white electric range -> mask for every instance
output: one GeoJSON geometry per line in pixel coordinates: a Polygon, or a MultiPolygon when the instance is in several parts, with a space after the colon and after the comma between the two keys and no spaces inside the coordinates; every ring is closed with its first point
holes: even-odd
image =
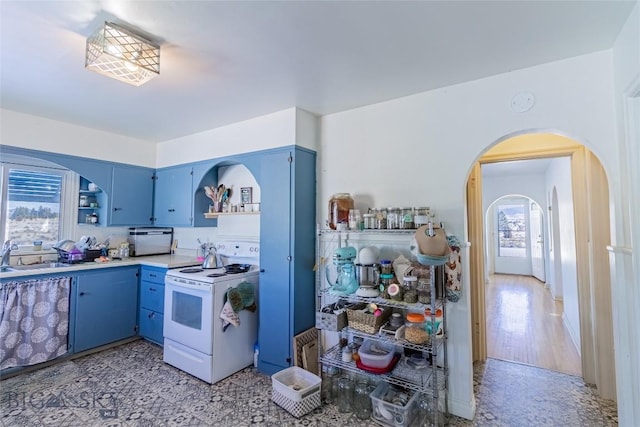
{"type": "Polygon", "coordinates": [[[212,384],[252,364],[253,360],[254,346],[257,340],[258,317],[257,312],[245,309],[238,312],[239,326],[229,325],[220,316],[225,302],[228,289],[236,287],[246,281],[254,286],[256,304],[258,308],[259,243],[254,241],[224,241],[215,244],[220,268],[212,269],[204,269],[196,267],[169,269],[165,277],[164,347],[163,356],[164,361],[194,376],[212,384]]]}

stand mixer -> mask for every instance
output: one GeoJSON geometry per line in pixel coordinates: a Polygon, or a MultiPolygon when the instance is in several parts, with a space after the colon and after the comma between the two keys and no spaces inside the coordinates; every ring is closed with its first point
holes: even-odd
{"type": "Polygon", "coordinates": [[[333,256],[333,265],[336,266],[332,269],[328,264],[325,269],[325,276],[329,285],[331,285],[329,292],[334,295],[346,295],[353,294],[358,288],[358,283],[356,279],[354,259],[355,260],[358,253],[354,247],[349,246],[335,249],[333,256]]]}

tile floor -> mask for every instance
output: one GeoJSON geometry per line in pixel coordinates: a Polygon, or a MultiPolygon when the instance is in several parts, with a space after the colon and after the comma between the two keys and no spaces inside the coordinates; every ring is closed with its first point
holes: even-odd
{"type": "MultiPolygon", "coordinates": [[[[339,413],[334,405],[326,405],[297,420],[270,400],[271,378],[256,372],[254,368],[247,368],[216,384],[209,385],[162,362],[162,349],[156,345],[140,340],[87,356],[3,380],[0,384],[0,423],[4,426],[140,426],[247,426],[252,425],[275,426],[367,426],[375,423],[358,421],[354,415],[339,413]]],[[[600,400],[580,378],[528,366],[490,359],[474,368],[474,385],[478,406],[475,421],[450,416],[449,424],[455,426],[617,426],[615,402],[600,400]]]]}

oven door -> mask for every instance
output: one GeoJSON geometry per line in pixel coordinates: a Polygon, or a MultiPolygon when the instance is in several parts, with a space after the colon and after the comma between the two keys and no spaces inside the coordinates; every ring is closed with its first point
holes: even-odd
{"type": "Polygon", "coordinates": [[[163,328],[165,337],[179,343],[208,355],[212,355],[212,333],[213,315],[212,292],[211,285],[204,284],[200,285],[195,285],[183,283],[177,283],[167,277],[165,283],[165,308],[163,328]]]}

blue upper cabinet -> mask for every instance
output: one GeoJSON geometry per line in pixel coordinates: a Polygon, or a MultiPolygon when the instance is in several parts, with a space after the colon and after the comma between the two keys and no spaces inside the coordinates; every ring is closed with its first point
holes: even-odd
{"type": "Polygon", "coordinates": [[[316,169],[316,153],[299,147],[264,151],[260,156],[260,171],[257,180],[261,186],[260,253],[260,298],[258,339],[260,348],[258,366],[259,371],[270,375],[293,364],[293,336],[315,325],[315,278],[313,270],[315,261],[316,169]]]}
{"type": "Polygon", "coordinates": [[[182,166],[159,169],[156,173],[154,211],[154,224],[160,226],[193,226],[193,169],[191,165],[184,165],[182,166]]]}
{"type": "Polygon", "coordinates": [[[112,187],[108,218],[108,225],[120,226],[151,225],[153,217],[154,169],[135,166],[118,165],[113,167],[112,174],[112,187]]]}

